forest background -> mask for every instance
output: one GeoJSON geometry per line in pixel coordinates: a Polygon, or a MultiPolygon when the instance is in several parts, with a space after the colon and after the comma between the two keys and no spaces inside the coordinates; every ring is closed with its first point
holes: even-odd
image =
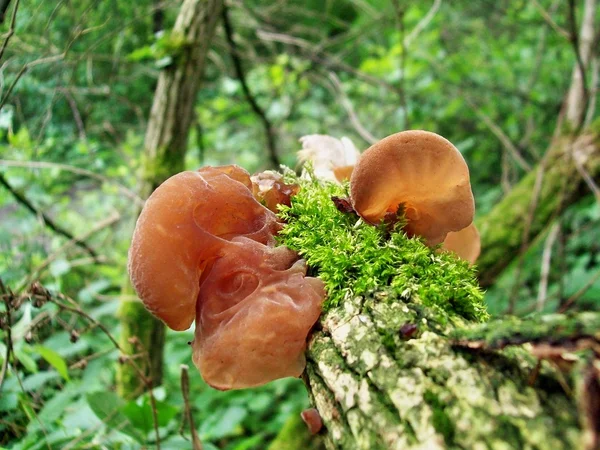
{"type": "Polygon", "coordinates": [[[469,164],[484,245],[480,270],[488,307],[493,315],[599,309],[600,305],[600,157],[597,143],[581,161],[576,145],[556,146],[561,136],[598,136],[598,107],[600,16],[595,0],[409,1],[398,0],[246,1],[83,1],[2,0],[0,6],[3,33],[0,49],[0,276],[2,293],[0,360],[0,445],[10,448],[189,448],[191,422],[206,448],[241,449],[266,448],[309,402],[301,380],[285,379],[251,391],[218,392],[207,387],[193,368],[188,375],[181,364],[192,366],[188,344],[193,332],[167,333],[164,342],[132,341],[136,323],[150,324],[138,309],[122,307],[135,298],[127,285],[126,258],[133,226],[144,197],[171,172],[204,166],[237,163],[251,172],[286,165],[295,169],[300,136],[317,133],[350,138],[361,151],[384,136],[406,129],[426,129],[443,135],[458,147],[469,164]],[[187,73],[192,83],[178,85],[178,73],[187,73]]]}

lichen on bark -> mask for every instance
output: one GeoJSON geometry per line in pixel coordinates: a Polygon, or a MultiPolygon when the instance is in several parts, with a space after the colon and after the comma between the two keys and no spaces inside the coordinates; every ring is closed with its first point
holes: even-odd
{"type": "Polygon", "coordinates": [[[305,379],[314,403],[320,412],[326,427],[325,439],[329,449],[487,448],[578,448],[580,444],[580,427],[575,399],[567,394],[557,379],[559,375],[550,365],[544,369],[532,386],[528,385],[537,361],[523,349],[514,349],[491,353],[479,353],[454,347],[446,335],[456,327],[465,325],[458,320],[442,323],[437,314],[414,299],[404,300],[384,292],[364,297],[349,298],[340,307],[329,310],[321,321],[322,329],[313,333],[308,350],[308,365],[305,379]],[[408,339],[403,337],[399,329],[406,321],[418,324],[417,334],[408,339]]]}

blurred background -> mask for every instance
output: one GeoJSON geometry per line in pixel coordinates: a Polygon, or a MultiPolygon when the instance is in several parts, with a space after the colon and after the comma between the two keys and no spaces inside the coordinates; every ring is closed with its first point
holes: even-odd
{"type": "Polygon", "coordinates": [[[189,415],[205,449],[265,449],[285,430],[294,430],[294,419],[309,401],[301,380],[280,380],[261,388],[236,392],[219,392],[206,387],[191,362],[190,333],[166,332],[137,308],[127,280],[126,262],[130,236],[143,199],[172,172],[204,166],[237,163],[252,173],[284,164],[296,169],[300,137],[311,133],[350,138],[361,151],[386,135],[407,129],[424,129],[441,134],[456,145],[469,164],[482,240],[481,278],[490,312],[495,315],[594,309],[600,307],[600,165],[598,101],[600,14],[595,0],[439,0],[408,2],[403,0],[205,1],[1,0],[0,67],[0,276],[2,293],[0,357],[0,446],[17,449],[58,448],[192,448],[189,415]],[[188,395],[181,381],[181,364],[190,365],[188,395]],[[131,361],[139,362],[139,376],[126,373],[131,361]],[[136,333],[136,326],[145,328],[148,337],[136,333]]]}

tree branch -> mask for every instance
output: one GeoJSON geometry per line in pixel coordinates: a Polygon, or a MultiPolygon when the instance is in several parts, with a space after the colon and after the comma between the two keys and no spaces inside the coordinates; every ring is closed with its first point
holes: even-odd
{"type": "MultiPolygon", "coordinates": [[[[16,22],[16,16],[20,0],[16,0],[11,19],[10,27],[8,32],[0,48],[0,61],[11,37],[14,35],[16,22]]],[[[10,3],[10,0],[2,0],[3,2],[0,6],[0,23],[1,25],[4,21],[6,11],[10,3]]]]}
{"type": "MultiPolygon", "coordinates": [[[[586,68],[581,54],[579,34],[578,35],[575,13],[575,0],[569,0],[568,16],[570,41],[573,47],[579,72],[582,82],[581,86],[582,92],[582,100],[584,107],[588,104],[589,94],[587,86],[586,68]]],[[[583,124],[581,122],[576,124],[578,128],[583,124]]]]}
{"type": "Polygon", "coordinates": [[[254,113],[258,116],[263,125],[267,142],[267,146],[271,163],[276,168],[280,167],[280,161],[277,153],[275,141],[274,129],[262,108],[258,104],[251,92],[247,83],[236,44],[233,38],[233,29],[228,14],[228,8],[225,4],[222,9],[222,16],[226,37],[230,48],[230,52],[237,78],[240,82],[245,97],[254,113]]]}
{"type": "Polygon", "coordinates": [[[69,232],[57,224],[43,212],[35,207],[24,195],[13,188],[3,174],[0,174],[0,184],[4,186],[8,190],[18,203],[22,205],[32,213],[43,220],[45,226],[60,235],[70,240],[74,241],[75,245],[76,245],[84,250],[88,253],[95,259],[99,256],[96,251],[83,241],[75,237],[69,232]]]}

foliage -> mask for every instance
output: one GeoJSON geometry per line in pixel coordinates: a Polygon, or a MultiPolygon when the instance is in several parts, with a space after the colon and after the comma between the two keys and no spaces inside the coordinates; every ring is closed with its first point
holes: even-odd
{"type": "Polygon", "coordinates": [[[297,251],[314,271],[325,283],[328,295],[324,305],[325,312],[332,306],[338,306],[346,297],[361,296],[390,286],[393,294],[442,310],[451,315],[459,315],[469,320],[484,321],[488,316],[483,301],[483,294],[478,286],[474,270],[464,261],[447,252],[438,252],[429,248],[418,238],[409,239],[402,230],[400,221],[389,234],[384,226],[376,227],[364,222],[355,215],[341,213],[333,203],[331,196],[344,196],[345,192],[343,188],[332,183],[322,183],[313,178],[307,180],[295,179],[301,186],[300,193],[293,197],[291,207],[282,206],[280,214],[287,224],[279,235],[279,242],[297,251]]]}

